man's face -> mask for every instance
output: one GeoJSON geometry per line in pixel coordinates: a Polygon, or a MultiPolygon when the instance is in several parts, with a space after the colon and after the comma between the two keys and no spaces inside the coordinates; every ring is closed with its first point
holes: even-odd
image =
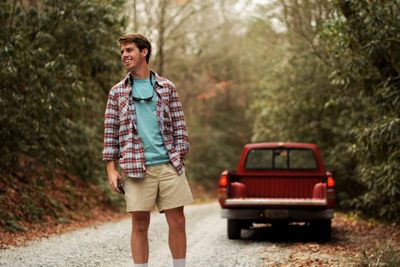
{"type": "Polygon", "coordinates": [[[145,64],[147,64],[146,60],[147,50],[146,48],[141,51],[138,48],[135,43],[124,43],[120,45],[121,53],[121,60],[126,69],[130,71],[134,71],[139,67],[145,64]]]}

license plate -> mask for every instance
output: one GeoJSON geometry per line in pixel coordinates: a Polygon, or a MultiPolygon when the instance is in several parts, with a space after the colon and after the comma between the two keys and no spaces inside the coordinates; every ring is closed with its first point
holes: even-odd
{"type": "Polygon", "coordinates": [[[288,210],[284,209],[273,209],[269,210],[266,210],[265,212],[265,216],[266,218],[279,219],[284,219],[288,218],[288,210]]]}

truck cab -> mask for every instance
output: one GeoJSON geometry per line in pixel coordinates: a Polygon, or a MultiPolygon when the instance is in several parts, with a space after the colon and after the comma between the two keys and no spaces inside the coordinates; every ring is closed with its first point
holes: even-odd
{"type": "Polygon", "coordinates": [[[335,183],[332,173],[326,170],[319,150],[316,144],[296,143],[265,143],[247,144],[244,148],[236,170],[232,171],[224,170],[220,175],[218,190],[218,198],[221,208],[221,217],[227,219],[227,233],[229,239],[239,239],[241,235],[241,229],[250,228],[254,223],[287,224],[294,222],[304,222],[311,225],[317,233],[318,238],[322,241],[329,241],[331,234],[331,221],[333,217],[333,209],[335,205],[335,183]]]}

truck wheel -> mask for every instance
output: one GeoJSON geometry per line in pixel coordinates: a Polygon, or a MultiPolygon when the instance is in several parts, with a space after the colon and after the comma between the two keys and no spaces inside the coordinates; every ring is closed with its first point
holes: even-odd
{"type": "Polygon", "coordinates": [[[327,219],[329,220],[318,220],[311,223],[311,224],[314,229],[316,236],[317,240],[320,242],[326,242],[330,241],[331,237],[331,219],[327,219]]]}
{"type": "Polygon", "coordinates": [[[241,229],[241,225],[239,220],[228,219],[227,222],[227,230],[228,238],[231,239],[240,239],[241,229]]]}

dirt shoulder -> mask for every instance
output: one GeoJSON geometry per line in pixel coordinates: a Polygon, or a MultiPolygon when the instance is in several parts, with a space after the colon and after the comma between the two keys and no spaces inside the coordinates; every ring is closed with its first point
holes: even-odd
{"type": "Polygon", "coordinates": [[[60,223],[55,221],[38,224],[32,224],[24,223],[28,229],[27,231],[15,232],[9,232],[2,229],[0,232],[0,249],[3,249],[15,246],[23,246],[29,241],[44,237],[48,237],[53,235],[57,235],[68,232],[73,231],[78,229],[103,223],[108,222],[117,221],[127,217],[128,215],[126,213],[118,212],[110,210],[104,210],[100,208],[96,208],[95,210],[92,210],[90,217],[83,216],[75,218],[74,220],[67,223],[60,223]]]}
{"type": "MultiPolygon", "coordinates": [[[[267,266],[344,266],[400,266],[400,227],[395,224],[389,224],[375,221],[362,219],[350,214],[336,212],[333,222],[333,229],[331,242],[320,244],[307,237],[308,233],[304,229],[302,234],[298,235],[294,234],[283,242],[277,239],[277,246],[284,248],[289,248],[291,252],[287,260],[284,264],[275,264],[266,260],[267,266]]],[[[293,228],[292,231],[297,231],[293,228]]]]}

